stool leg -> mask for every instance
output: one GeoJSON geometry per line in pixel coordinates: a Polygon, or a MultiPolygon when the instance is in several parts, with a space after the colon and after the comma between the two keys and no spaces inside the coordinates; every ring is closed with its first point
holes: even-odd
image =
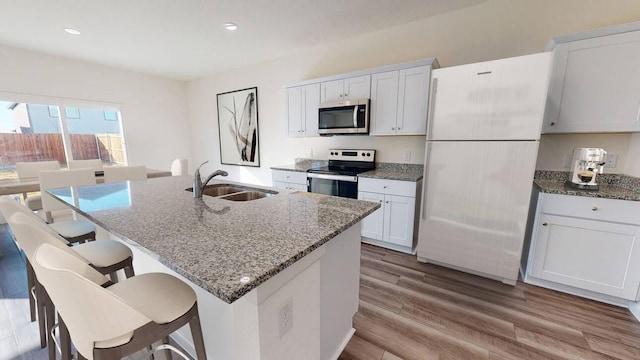
{"type": "Polygon", "coordinates": [[[124,268],[124,270],[126,278],[130,278],[134,276],[135,276],[134,270],[133,268],[132,259],[130,258],[127,264],[124,268]]]}
{"type": "Polygon", "coordinates": [[[196,352],[196,358],[199,360],[206,360],[206,356],[204,342],[199,317],[199,313],[197,310],[197,303],[196,306],[195,316],[190,320],[189,324],[196,352]]]}
{"type": "Polygon", "coordinates": [[[34,289],[35,283],[35,278],[34,274],[33,269],[29,261],[27,259],[26,264],[27,278],[28,292],[30,312],[30,319],[32,322],[36,320],[36,302],[33,294],[30,290],[34,289]]]}
{"type": "Polygon", "coordinates": [[[46,309],[46,313],[47,335],[49,348],[48,349],[49,360],[56,360],[56,347],[54,339],[53,330],[55,323],[55,309],[54,305],[49,296],[44,288],[42,288],[42,301],[44,302],[46,309]]]}
{"type": "MultiPolygon", "coordinates": [[[[59,332],[61,347],[61,360],[72,360],[71,342],[69,333],[65,323],[58,313],[59,332]]],[[[79,358],[82,356],[78,353],[79,358]]]]}
{"type": "Polygon", "coordinates": [[[38,324],[40,335],[40,344],[41,348],[45,348],[47,345],[47,332],[46,327],[47,321],[45,320],[45,316],[48,315],[45,308],[46,304],[46,299],[45,291],[41,284],[36,280],[34,280],[35,284],[34,285],[37,301],[36,303],[38,315],[38,324]]]}
{"type": "Polygon", "coordinates": [[[117,283],[118,282],[118,278],[117,271],[115,271],[109,274],[110,279],[113,283],[117,283]]]}

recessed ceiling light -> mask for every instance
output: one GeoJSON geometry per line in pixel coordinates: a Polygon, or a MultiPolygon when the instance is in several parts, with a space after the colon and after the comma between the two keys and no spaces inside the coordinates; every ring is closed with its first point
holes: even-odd
{"type": "Polygon", "coordinates": [[[80,35],[81,33],[80,31],[72,28],[65,28],[64,31],[70,34],[75,35],[80,35]]]}
{"type": "Polygon", "coordinates": [[[238,25],[234,23],[228,22],[223,25],[225,29],[229,30],[230,31],[234,31],[238,29],[239,27],[238,25]]]}

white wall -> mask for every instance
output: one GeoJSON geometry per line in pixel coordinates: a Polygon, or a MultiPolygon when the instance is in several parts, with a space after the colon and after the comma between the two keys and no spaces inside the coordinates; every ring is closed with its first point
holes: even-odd
{"type": "Polygon", "coordinates": [[[61,99],[72,102],[76,100],[120,104],[127,149],[130,164],[143,164],[151,168],[170,170],[170,160],[175,157],[183,157],[190,158],[191,152],[188,125],[188,114],[185,83],[144,74],[29,51],[0,45],[0,91],[3,95],[14,94],[17,99],[26,95],[45,100],[49,97],[52,102],[61,99]]]}
{"type": "Polygon", "coordinates": [[[637,157],[638,152],[632,153],[630,146],[631,134],[625,134],[618,133],[614,134],[571,134],[543,135],[541,138],[540,148],[538,154],[538,160],[536,168],[542,170],[561,170],[568,171],[569,167],[564,166],[565,159],[567,156],[571,157],[573,149],[581,147],[589,147],[602,148],[606,150],[608,154],[614,155],[618,155],[617,163],[615,168],[609,168],[605,167],[605,173],[625,173],[629,174],[630,170],[629,166],[638,162],[637,157]]]}
{"type": "MultiPolygon", "coordinates": [[[[270,166],[292,164],[297,157],[309,157],[325,159],[329,148],[338,147],[359,147],[378,149],[378,161],[402,162],[402,152],[412,151],[411,163],[422,163],[424,156],[424,138],[419,136],[397,137],[367,137],[347,136],[327,138],[288,138],[286,132],[286,107],[285,86],[304,80],[435,56],[443,67],[540,52],[552,36],[637,20],[640,16],[640,2],[632,0],[616,1],[616,6],[605,0],[538,0],[532,1],[490,0],[483,4],[367,35],[348,38],[338,43],[315,47],[275,60],[189,82],[188,93],[193,145],[194,162],[210,159],[207,169],[223,168],[229,171],[231,179],[254,183],[271,184],[270,166]],[[254,86],[258,89],[259,139],[261,168],[220,165],[215,94],[254,86]]],[[[555,159],[566,151],[565,141],[570,138],[544,138],[541,148],[543,156],[539,161],[540,166],[557,168],[555,159]]],[[[623,140],[620,144],[615,137],[610,140],[592,142],[618,154],[626,163],[629,140],[623,140]]],[[[578,137],[573,143],[589,143],[589,136],[582,140],[578,137]]]]}

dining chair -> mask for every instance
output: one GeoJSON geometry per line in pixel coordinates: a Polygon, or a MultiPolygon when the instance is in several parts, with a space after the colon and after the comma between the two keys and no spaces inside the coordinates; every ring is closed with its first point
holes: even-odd
{"type": "MultiPolygon", "coordinates": [[[[75,256],[99,272],[101,276],[92,277],[93,281],[103,286],[118,282],[116,271],[123,269],[127,278],[134,277],[133,262],[133,255],[131,249],[125,245],[113,240],[101,240],[69,247],[67,242],[53,231],[38,217],[32,213],[26,213],[15,208],[23,206],[11,200],[0,200],[0,208],[3,214],[14,212],[8,217],[8,222],[18,246],[25,253],[27,268],[27,281],[30,291],[30,307],[35,307],[35,299],[38,305],[35,309],[31,308],[32,314],[37,309],[41,343],[41,347],[45,347],[49,343],[49,357],[55,359],[55,349],[53,343],[54,316],[55,312],[53,305],[48,299],[48,294],[42,290],[41,286],[33,271],[32,264],[33,253],[38,246],[45,243],[50,244],[75,256]],[[112,281],[108,282],[104,275],[109,275],[112,281]]],[[[66,339],[61,336],[61,342],[65,344],[66,339]]],[[[32,317],[32,321],[36,320],[32,317]]]]}
{"type": "MultiPolygon", "coordinates": [[[[34,180],[38,180],[40,170],[60,170],[60,165],[58,161],[38,161],[36,162],[16,162],[16,171],[19,180],[23,181],[34,180]]],[[[33,194],[27,197],[27,193],[23,193],[23,199],[27,207],[33,211],[41,210],[42,208],[41,194],[33,194]]]]}
{"type": "Polygon", "coordinates": [[[195,348],[197,359],[206,360],[204,344],[199,318],[196,294],[190,286],[172,275],[161,273],[148,273],[136,276],[105,288],[90,279],[89,276],[97,276],[96,271],[78,258],[51,245],[45,244],[36,249],[33,264],[36,275],[49,295],[78,352],[78,359],[118,359],[142,350],[152,353],[162,350],[170,350],[184,358],[189,359],[180,351],[166,342],[168,335],[185,325],[189,324],[195,348]],[[161,340],[162,345],[146,349],[161,340]]]}
{"type": "Polygon", "coordinates": [[[74,169],[89,168],[93,170],[94,172],[103,170],[103,163],[101,159],[88,159],[86,160],[69,160],[68,163],[68,169],[74,169]]]}
{"type": "Polygon", "coordinates": [[[104,168],[104,182],[107,183],[119,182],[131,180],[147,180],[147,171],[144,165],[139,166],[112,166],[104,168]]]}
{"type": "Polygon", "coordinates": [[[48,171],[41,171],[39,176],[43,207],[47,221],[60,235],[70,242],[82,242],[95,239],[95,235],[96,229],[94,224],[88,221],[75,219],[75,215],[66,204],[62,203],[46,192],[46,190],[50,189],[73,186],[87,185],[91,185],[95,184],[95,176],[93,170],[86,168],[81,169],[48,171]],[[68,217],[70,211],[72,215],[73,219],[63,219],[63,215],[68,217]],[[58,220],[54,221],[57,216],[58,220]]]}
{"type": "Polygon", "coordinates": [[[171,170],[172,176],[180,176],[188,174],[188,159],[183,159],[177,158],[172,161],[171,166],[171,170]]]}

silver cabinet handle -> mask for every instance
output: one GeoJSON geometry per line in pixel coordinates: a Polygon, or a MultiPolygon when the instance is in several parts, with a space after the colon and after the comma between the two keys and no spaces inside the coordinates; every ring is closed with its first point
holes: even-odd
{"type": "Polygon", "coordinates": [[[541,224],[544,226],[547,226],[549,224],[545,222],[546,223],[541,224]]]}
{"type": "Polygon", "coordinates": [[[384,202],[382,201],[384,200],[379,200],[380,203],[384,202]]]}
{"type": "Polygon", "coordinates": [[[598,209],[597,205],[596,207],[595,205],[592,209],[592,211],[597,211],[598,209]]]}

